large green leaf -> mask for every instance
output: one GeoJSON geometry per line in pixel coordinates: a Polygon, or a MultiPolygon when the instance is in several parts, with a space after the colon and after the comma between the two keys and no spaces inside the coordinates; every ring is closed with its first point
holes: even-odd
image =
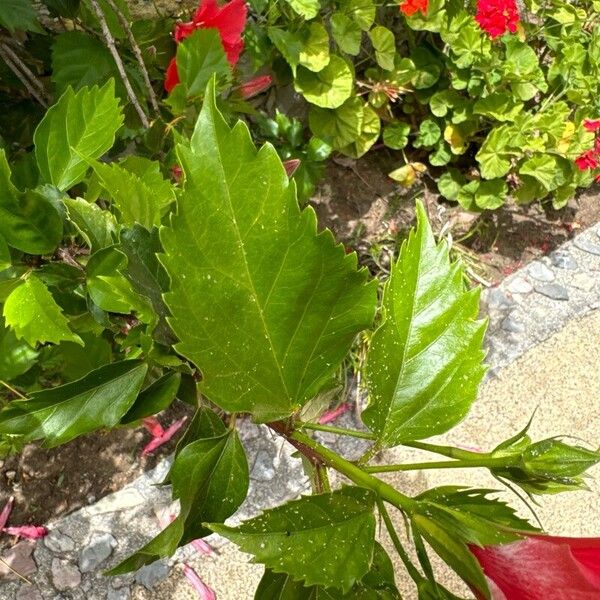
{"type": "Polygon", "coordinates": [[[117,230],[117,224],[115,219],[110,211],[101,209],[98,205],[87,201],[81,198],[70,198],[66,197],[63,201],[67,209],[69,220],[73,223],[92,251],[92,252],[114,244],[117,230]]]}
{"type": "Polygon", "coordinates": [[[332,109],[340,106],[352,95],[354,80],[352,70],[345,60],[336,55],[332,55],[326,67],[315,73],[307,68],[299,67],[294,84],[296,90],[304,96],[307,101],[320,107],[332,109]]]}
{"type": "Polygon", "coordinates": [[[25,441],[44,439],[44,446],[51,447],[67,442],[80,435],[105,427],[114,427],[127,411],[138,395],[148,367],[143,362],[130,360],[111,364],[99,368],[79,380],[54,388],[32,393],[29,400],[14,400],[0,412],[0,434],[11,434],[22,435],[25,441]]]}
{"type": "Polygon", "coordinates": [[[17,30],[28,31],[41,32],[42,30],[37,21],[37,13],[33,5],[32,0],[2,0],[0,3],[0,25],[13,33],[17,30]]]}
{"type": "Polygon", "coordinates": [[[170,481],[173,487],[173,497],[179,499],[181,508],[178,517],[164,530],[141,549],[111,570],[113,575],[134,570],[159,558],[173,554],[178,546],[186,544],[195,539],[208,535],[210,531],[203,523],[207,521],[222,522],[236,511],[246,497],[249,483],[249,470],[244,450],[235,430],[227,430],[221,422],[218,435],[210,432],[214,425],[214,419],[207,419],[210,437],[201,438],[187,445],[178,453],[170,473],[170,481]]]}
{"type": "Polygon", "coordinates": [[[374,334],[367,357],[366,374],[371,401],[363,413],[363,419],[384,445],[390,446],[443,433],[459,422],[466,414],[475,398],[484,373],[482,344],[485,327],[483,322],[477,321],[479,290],[465,291],[462,268],[458,262],[450,263],[446,242],[436,244],[422,204],[417,203],[418,226],[404,243],[384,292],[383,306],[385,311],[383,323],[374,334]]]}
{"type": "Polygon", "coordinates": [[[312,586],[308,588],[300,581],[294,581],[292,577],[283,573],[275,573],[267,568],[255,593],[255,600],[402,600],[395,585],[393,565],[388,555],[380,544],[376,542],[373,560],[370,570],[361,581],[357,582],[347,594],[335,588],[325,588],[321,586],[312,586]]]}
{"type": "Polygon", "coordinates": [[[70,88],[63,94],[56,104],[49,109],[34,133],[35,152],[41,176],[46,180],[62,190],[67,190],[83,179],[88,168],[87,159],[96,160],[112,147],[116,133],[123,123],[123,116],[119,103],[114,94],[114,81],[110,80],[102,87],[83,88],[76,93],[70,88]]]}
{"type": "Polygon", "coordinates": [[[70,330],[67,319],[49,291],[41,280],[34,275],[30,275],[24,282],[11,292],[5,302],[3,312],[6,322],[13,330],[19,339],[24,339],[30,346],[35,346],[38,342],[43,343],[49,342],[57,344],[63,341],[69,341],[83,344],[81,338],[70,330]]]}
{"type": "Polygon", "coordinates": [[[342,51],[354,56],[359,55],[362,37],[362,29],[358,24],[345,14],[337,12],[332,15],[330,23],[331,25],[332,35],[336,43],[342,51]]]}
{"type": "Polygon", "coordinates": [[[332,493],[304,497],[267,511],[235,528],[213,523],[209,525],[211,529],[236,543],[243,551],[254,555],[256,561],[264,564],[274,572],[289,574],[295,580],[302,580],[307,585],[317,585],[341,589],[345,594],[369,571],[373,558],[375,539],[374,493],[359,487],[345,487],[332,493]]]}
{"type": "Polygon", "coordinates": [[[57,206],[57,199],[56,190],[45,186],[24,192],[20,192],[12,183],[10,170],[4,150],[0,148],[0,234],[9,245],[19,250],[32,254],[44,254],[52,252],[61,241],[63,230],[63,221],[57,206]]]}
{"type": "Polygon", "coordinates": [[[337,368],[357,333],[372,323],[375,300],[375,284],[367,282],[366,271],[357,269],[356,255],[347,255],[328,230],[318,233],[313,208],[299,210],[295,194],[274,148],[268,144],[257,152],[246,126],[240,122],[231,130],[215,106],[214,90],[210,89],[189,148],[179,147],[179,156],[187,178],[171,227],[160,230],[165,254],[160,257],[171,279],[171,290],[164,297],[172,315],[169,322],[180,341],[175,349],[199,367],[203,374],[201,388],[208,398],[226,410],[251,412],[256,420],[269,420],[286,417],[314,396],[337,368]]]}
{"type": "Polygon", "coordinates": [[[299,64],[314,72],[318,72],[325,68],[330,62],[329,41],[329,35],[324,27],[319,23],[314,22],[303,30],[303,44],[298,56],[298,60],[299,64]]]}
{"type": "Polygon", "coordinates": [[[361,135],[366,103],[360,98],[354,97],[348,100],[341,106],[336,109],[327,109],[314,106],[309,111],[309,123],[313,133],[331,144],[334,149],[340,149],[356,141],[361,135]]]}

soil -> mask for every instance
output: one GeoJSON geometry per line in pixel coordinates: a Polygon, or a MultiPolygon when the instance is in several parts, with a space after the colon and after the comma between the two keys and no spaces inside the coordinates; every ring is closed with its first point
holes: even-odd
{"type": "MultiPolygon", "coordinates": [[[[506,206],[492,213],[472,214],[439,199],[427,181],[408,190],[401,189],[386,175],[397,166],[397,158],[383,148],[358,161],[337,158],[330,162],[325,180],[312,203],[319,217],[320,224],[331,228],[338,239],[350,249],[356,249],[362,262],[377,276],[385,275],[402,238],[414,221],[414,202],[417,197],[423,198],[435,231],[453,239],[453,251],[463,258],[473,279],[485,285],[494,285],[511,272],[563,243],[580,229],[600,221],[599,190],[592,189],[570,202],[565,209],[558,211],[537,204],[526,207],[506,206]]],[[[22,453],[0,461],[0,508],[11,494],[15,496],[15,506],[10,520],[11,524],[43,523],[77,509],[121,488],[174,449],[176,439],[162,447],[153,455],[144,458],[139,454],[151,436],[143,429],[121,428],[113,431],[89,434],[60,447],[48,450],[32,444],[26,447],[22,453]]],[[[188,407],[177,403],[161,419],[164,426],[185,413],[188,407]]]]}

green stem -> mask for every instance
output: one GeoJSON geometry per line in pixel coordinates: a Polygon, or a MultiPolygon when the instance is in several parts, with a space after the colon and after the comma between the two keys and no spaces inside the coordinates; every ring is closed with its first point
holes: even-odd
{"type": "Polygon", "coordinates": [[[366,472],[361,468],[343,458],[333,451],[321,445],[305,434],[299,431],[286,431],[274,426],[278,424],[270,424],[276,431],[284,436],[301,451],[307,448],[325,463],[347,477],[357,485],[371,490],[381,499],[406,512],[412,512],[416,505],[416,501],[395,489],[390,485],[366,472]]]}
{"type": "Polygon", "coordinates": [[[403,471],[417,470],[436,469],[469,468],[477,468],[482,467],[487,468],[504,467],[512,462],[512,458],[508,457],[500,457],[496,458],[484,457],[477,460],[473,459],[469,460],[440,461],[384,465],[379,466],[365,467],[364,470],[369,473],[377,473],[403,471]]]}
{"type": "Polygon", "coordinates": [[[413,441],[415,442],[406,442],[402,445],[409,447],[420,449],[445,456],[450,458],[467,461],[476,461],[481,459],[484,457],[490,457],[489,453],[474,452],[448,446],[443,446],[421,442],[413,441]]]}
{"type": "Polygon", "coordinates": [[[364,431],[353,430],[332,426],[316,423],[297,423],[298,428],[327,432],[335,434],[365,439],[374,440],[375,436],[373,433],[364,431]]]}

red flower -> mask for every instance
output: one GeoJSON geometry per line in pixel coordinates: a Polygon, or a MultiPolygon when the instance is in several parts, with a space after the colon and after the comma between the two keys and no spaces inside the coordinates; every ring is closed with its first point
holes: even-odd
{"type": "MultiPolygon", "coordinates": [[[[510,544],[485,548],[471,547],[471,551],[476,557],[489,581],[493,600],[598,600],[600,596],[600,538],[565,538],[537,535],[510,544]]],[[[483,599],[481,595],[477,594],[478,598],[483,599]]]]}
{"type": "Polygon", "coordinates": [[[421,11],[421,13],[426,17],[428,6],[428,0],[404,0],[399,7],[400,11],[407,16],[413,16],[417,11],[421,11]]]}
{"type": "Polygon", "coordinates": [[[262,75],[264,76],[259,76],[247,82],[243,83],[240,87],[241,96],[245,99],[249,99],[268,89],[272,83],[272,77],[268,75],[262,75]]]}
{"type": "Polygon", "coordinates": [[[478,0],[477,7],[477,13],[475,18],[479,25],[484,30],[493,38],[500,36],[509,31],[515,34],[519,20],[519,15],[517,7],[516,0],[478,0]]]}
{"type": "MultiPolygon", "coordinates": [[[[245,26],[247,14],[247,8],[244,0],[232,0],[221,7],[217,5],[216,0],[202,0],[191,22],[177,24],[174,33],[175,40],[178,44],[198,29],[218,29],[221,41],[229,62],[233,67],[237,62],[244,46],[242,35],[245,26]]],[[[165,88],[169,93],[179,82],[175,57],[173,58],[167,69],[165,83],[165,88]]]]}
{"type": "Polygon", "coordinates": [[[597,157],[595,150],[588,150],[575,159],[575,163],[579,169],[579,170],[584,171],[588,169],[596,169],[599,165],[597,157]]]}
{"type": "Polygon", "coordinates": [[[585,129],[591,132],[594,132],[600,129],[600,119],[585,119],[583,123],[585,129]]]}

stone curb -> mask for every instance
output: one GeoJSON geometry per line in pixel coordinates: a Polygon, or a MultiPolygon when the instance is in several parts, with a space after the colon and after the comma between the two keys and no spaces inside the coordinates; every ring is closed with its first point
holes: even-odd
{"type": "MultiPolygon", "coordinates": [[[[171,509],[170,489],[156,486],[168,472],[171,459],[166,459],[123,489],[49,524],[50,536],[37,543],[33,556],[33,574],[28,576],[34,586],[6,580],[0,583],[0,598],[8,600],[128,600],[136,584],[150,589],[168,576],[174,565],[188,559],[195,552],[188,547],[181,549],[170,560],[161,560],[132,574],[114,578],[103,577],[102,572],[137,549],[159,532],[158,515],[171,509]]],[[[493,377],[498,371],[564,327],[569,320],[581,317],[600,307],[600,224],[583,232],[550,254],[507,277],[498,287],[485,290],[482,296],[482,311],[489,316],[490,322],[487,336],[489,376],[493,377]]],[[[249,497],[232,520],[243,520],[266,508],[280,504],[308,490],[309,485],[291,448],[264,428],[243,421],[240,433],[247,451],[251,472],[249,497]]],[[[368,442],[351,438],[341,438],[321,433],[320,440],[348,457],[358,457],[365,449],[368,442]]],[[[337,421],[340,426],[359,427],[356,415],[349,411],[337,421]]],[[[217,548],[228,542],[213,535],[210,544],[217,548]]]]}

